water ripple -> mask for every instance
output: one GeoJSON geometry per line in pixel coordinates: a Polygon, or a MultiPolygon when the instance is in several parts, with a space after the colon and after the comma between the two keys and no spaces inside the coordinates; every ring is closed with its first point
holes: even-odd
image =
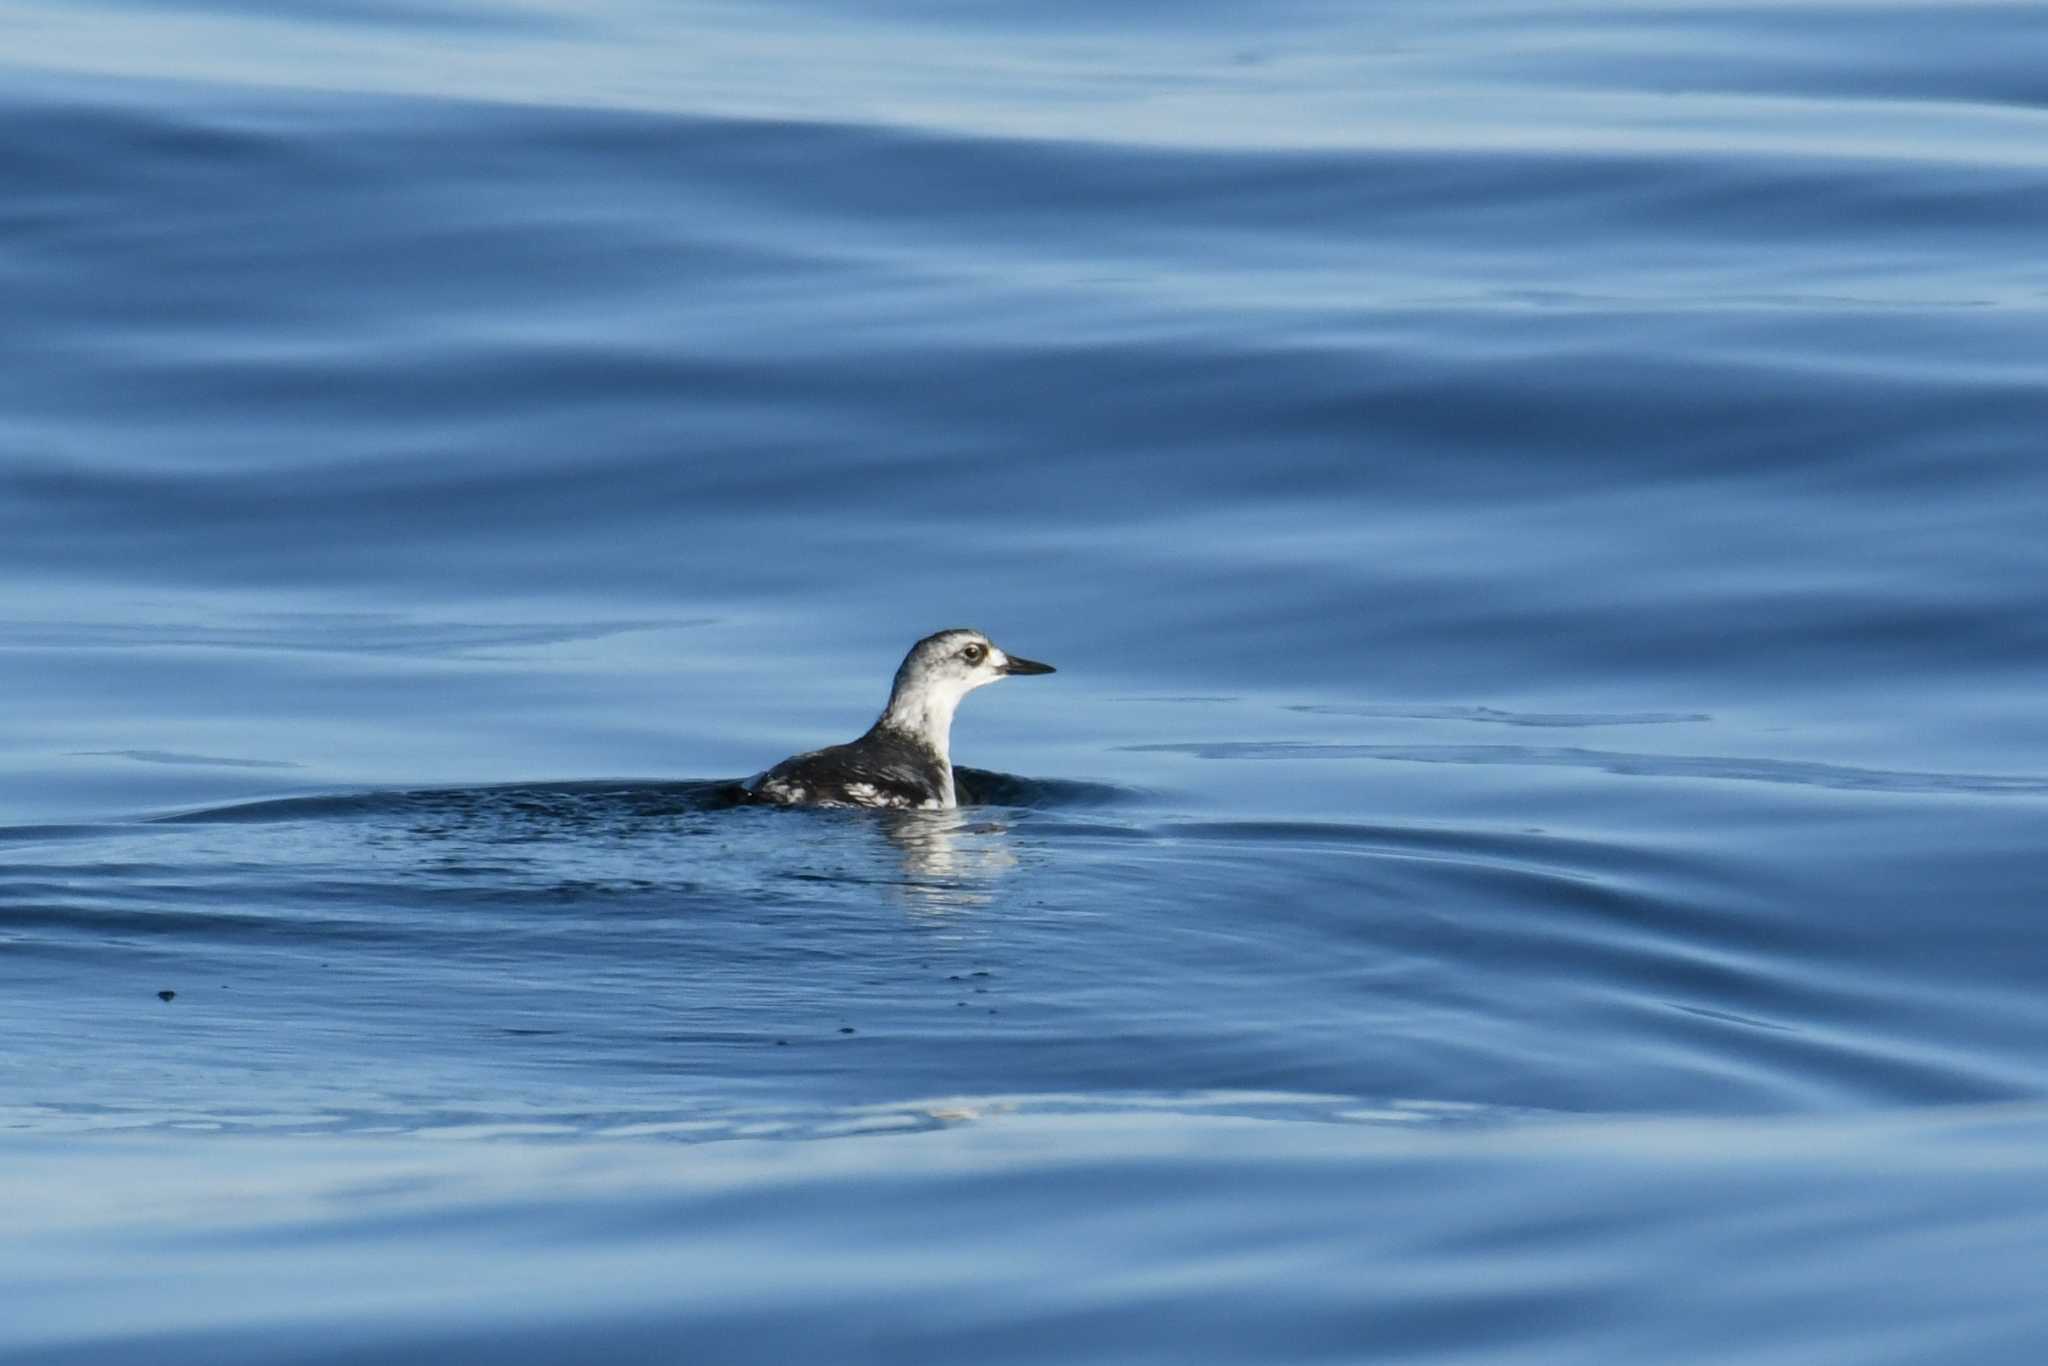
{"type": "Polygon", "coordinates": [[[1124,747],[1132,752],[1178,753],[1206,759],[1361,759],[1419,763],[1584,768],[1620,775],[1761,782],[1847,791],[1988,796],[2036,796],[2048,793],[2048,778],[2020,775],[1915,772],[1808,762],[1720,756],[1667,755],[1596,750],[1571,747],[1340,744],[1292,741],[1153,743],[1124,747]]]}
{"type": "Polygon", "coordinates": [[[1396,719],[1455,720],[1544,728],[1566,728],[1706,722],[1712,719],[1708,714],[1693,712],[1620,712],[1552,713],[1521,712],[1476,705],[1432,704],[1296,704],[1286,710],[1310,714],[1396,719]]]}

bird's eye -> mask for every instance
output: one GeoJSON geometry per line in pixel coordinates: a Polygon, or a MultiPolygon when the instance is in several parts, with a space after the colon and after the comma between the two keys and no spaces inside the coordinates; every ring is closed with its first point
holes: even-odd
{"type": "Polygon", "coordinates": [[[971,664],[980,663],[986,651],[982,645],[976,643],[967,645],[962,652],[963,658],[971,664]]]}

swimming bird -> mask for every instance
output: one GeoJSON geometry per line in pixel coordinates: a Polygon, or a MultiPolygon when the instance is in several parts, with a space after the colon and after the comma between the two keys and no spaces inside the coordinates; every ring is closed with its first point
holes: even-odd
{"type": "Polygon", "coordinates": [[[897,670],[887,706],[870,730],[852,742],[792,756],[744,783],[747,799],[767,804],[875,807],[905,809],[943,809],[957,806],[949,733],[958,704],[970,691],[1008,676],[1055,673],[1053,666],[1007,654],[980,631],[957,627],[937,632],[915,643],[897,670]]]}

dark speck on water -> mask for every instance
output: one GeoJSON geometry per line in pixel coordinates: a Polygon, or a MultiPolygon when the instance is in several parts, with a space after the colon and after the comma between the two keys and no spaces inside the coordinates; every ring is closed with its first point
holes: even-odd
{"type": "Polygon", "coordinates": [[[1021,1363],[1963,1363],[2048,1361],[2048,1010],[2040,920],[2048,815],[2048,385],[2048,59],[2038,7],[1915,0],[1132,6],[459,0],[15,0],[0,11],[0,676],[0,1362],[37,1366],[754,1360],[1021,1363]],[[951,732],[960,810],[892,813],[736,806],[745,776],[867,726],[912,640],[961,624],[1060,671],[968,697],[951,732]]]}

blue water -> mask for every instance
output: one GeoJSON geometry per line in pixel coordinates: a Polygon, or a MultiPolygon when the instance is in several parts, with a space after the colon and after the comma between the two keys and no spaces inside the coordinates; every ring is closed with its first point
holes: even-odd
{"type": "Polygon", "coordinates": [[[2032,4],[1038,6],[504,0],[4,0],[0,14],[0,1158],[0,1361],[47,1363],[755,1361],[2030,1363],[2048,1357],[2048,962],[2038,921],[2048,886],[2048,30],[2032,4]],[[950,814],[729,809],[716,785],[864,728],[912,639],[960,623],[1060,669],[970,698],[953,735],[981,801],[950,814]]]}

